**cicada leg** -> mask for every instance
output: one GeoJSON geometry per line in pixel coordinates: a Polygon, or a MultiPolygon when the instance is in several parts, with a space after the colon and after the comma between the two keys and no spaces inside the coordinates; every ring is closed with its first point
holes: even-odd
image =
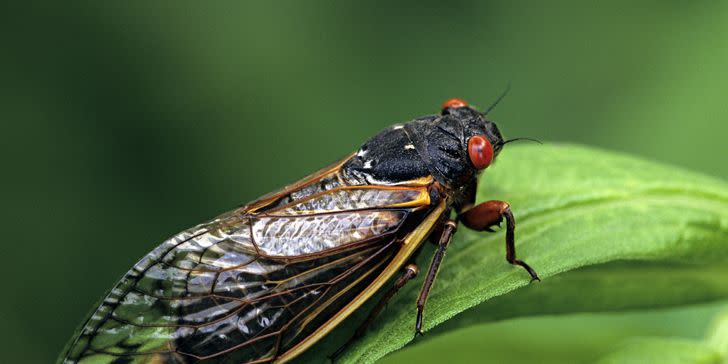
{"type": "Polygon", "coordinates": [[[492,231],[492,227],[500,224],[505,217],[506,223],[506,259],[509,263],[523,267],[531,275],[531,281],[540,280],[536,272],[527,264],[523,261],[516,258],[516,252],[514,244],[515,237],[515,220],[508,203],[503,201],[492,200],[482,203],[460,214],[459,217],[465,226],[476,231],[492,231]]]}
{"type": "Polygon", "coordinates": [[[422,335],[422,330],[423,313],[427,298],[434,282],[440,265],[444,257],[447,248],[457,228],[457,223],[452,220],[447,220],[444,224],[444,226],[438,242],[438,247],[429,268],[417,301],[417,314],[415,330],[415,337],[418,335],[422,335]]]}
{"type": "Polygon", "coordinates": [[[365,321],[359,326],[352,337],[334,353],[329,357],[334,363],[342,353],[351,346],[352,343],[364,335],[365,331],[376,318],[384,309],[392,297],[403,287],[419,273],[419,269],[416,264],[407,264],[404,271],[400,277],[395,283],[382,297],[377,304],[372,310],[365,321]]]}

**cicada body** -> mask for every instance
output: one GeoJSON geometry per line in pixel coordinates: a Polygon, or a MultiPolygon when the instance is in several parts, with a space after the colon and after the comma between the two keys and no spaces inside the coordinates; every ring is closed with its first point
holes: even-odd
{"type": "MultiPolygon", "coordinates": [[[[87,320],[60,360],[65,363],[216,363],[283,362],[293,358],[322,338],[382,287],[390,288],[385,301],[416,274],[413,257],[430,235],[440,244],[426,277],[418,305],[416,332],[420,331],[425,300],[457,223],[449,218],[453,210],[468,227],[486,231],[504,218],[508,221],[507,261],[524,266],[535,279],[536,273],[516,257],[513,247],[513,218],[506,203],[492,201],[473,207],[477,175],[490,164],[505,143],[495,124],[460,100],[446,102],[441,114],[424,117],[381,131],[351,156],[296,183],[168,239],[141,260],[121,279],[87,320]]],[[[384,302],[376,307],[371,319],[382,309],[384,302]]]]}

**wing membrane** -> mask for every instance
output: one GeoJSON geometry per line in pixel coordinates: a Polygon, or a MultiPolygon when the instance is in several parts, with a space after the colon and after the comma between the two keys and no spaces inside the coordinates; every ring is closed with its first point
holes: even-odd
{"type": "Polygon", "coordinates": [[[375,206],[379,208],[387,208],[417,206],[429,204],[429,195],[427,189],[423,187],[408,188],[394,187],[364,186],[350,186],[342,188],[338,188],[310,196],[267,212],[268,215],[291,215],[327,213],[365,209],[375,206]]]}
{"type": "Polygon", "coordinates": [[[408,217],[422,214],[421,208],[429,204],[429,196],[424,186],[387,188],[333,186],[329,191],[314,192],[309,185],[302,185],[307,193],[290,192],[268,198],[273,207],[255,205],[259,213],[237,210],[181,233],[164,242],[136,264],[112,290],[87,322],[70,348],[65,361],[69,363],[86,361],[138,363],[155,362],[242,362],[271,360],[299,344],[330,319],[379,276],[399,250],[401,238],[407,233],[401,229],[408,217]]]}

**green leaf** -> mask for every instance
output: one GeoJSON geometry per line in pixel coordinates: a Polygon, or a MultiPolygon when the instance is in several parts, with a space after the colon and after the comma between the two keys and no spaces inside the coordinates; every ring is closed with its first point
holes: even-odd
{"type": "Polygon", "coordinates": [[[712,326],[708,332],[706,340],[711,347],[722,355],[728,363],[728,312],[722,312],[714,321],[712,326]]]}
{"type": "MultiPolygon", "coordinates": [[[[511,317],[549,313],[630,309],[658,305],[666,306],[708,301],[728,297],[727,288],[721,285],[720,278],[726,274],[725,263],[728,259],[728,186],[724,182],[677,168],[614,153],[570,145],[524,146],[506,148],[496,163],[481,178],[478,200],[501,199],[510,202],[517,221],[516,245],[519,256],[537,270],[544,281],[530,284],[526,272],[505,262],[503,231],[496,234],[477,233],[461,227],[449,250],[427,304],[424,327],[426,331],[466,311],[446,326],[451,328],[511,317]]],[[[343,362],[372,362],[412,341],[418,283],[410,283],[393,301],[368,332],[341,358],[343,362]]],[[[364,315],[360,312],[302,359],[306,361],[321,360],[346,338],[364,315]]],[[[428,246],[417,261],[421,268],[426,270],[432,251],[428,246]]]]}
{"type": "Polygon", "coordinates": [[[647,363],[664,364],[718,364],[722,363],[722,356],[705,343],[684,339],[670,338],[642,338],[640,339],[633,339],[624,343],[613,352],[600,359],[597,363],[602,364],[628,364],[632,363],[637,364],[647,363]]]}
{"type": "Polygon", "coordinates": [[[540,283],[538,287],[516,290],[507,294],[493,298],[454,317],[435,329],[435,334],[467,326],[517,317],[541,315],[632,310],[644,308],[654,309],[721,300],[728,297],[728,286],[724,278],[728,273],[728,267],[708,265],[700,267],[688,264],[662,263],[638,261],[630,262],[619,261],[615,262],[585,267],[560,274],[540,283]]]}
{"type": "Polygon", "coordinates": [[[533,363],[553,364],[570,363],[591,363],[608,353],[612,353],[633,338],[655,337],[678,338],[700,341],[704,339],[706,329],[714,316],[728,308],[724,300],[717,303],[683,306],[669,309],[620,312],[563,314],[527,317],[471,326],[439,335],[423,345],[411,345],[382,359],[380,363],[439,363],[445,358],[452,363],[471,362],[476,357],[480,363],[528,364],[533,363]]]}

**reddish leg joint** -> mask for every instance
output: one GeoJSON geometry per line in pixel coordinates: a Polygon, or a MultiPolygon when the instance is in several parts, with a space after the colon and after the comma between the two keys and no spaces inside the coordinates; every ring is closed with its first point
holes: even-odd
{"type": "Polygon", "coordinates": [[[509,263],[523,267],[529,274],[532,280],[540,280],[536,272],[526,263],[516,258],[515,244],[515,219],[507,202],[494,200],[482,203],[461,214],[460,218],[463,224],[469,228],[478,231],[493,231],[492,227],[500,224],[505,217],[506,223],[506,258],[509,263]]]}

